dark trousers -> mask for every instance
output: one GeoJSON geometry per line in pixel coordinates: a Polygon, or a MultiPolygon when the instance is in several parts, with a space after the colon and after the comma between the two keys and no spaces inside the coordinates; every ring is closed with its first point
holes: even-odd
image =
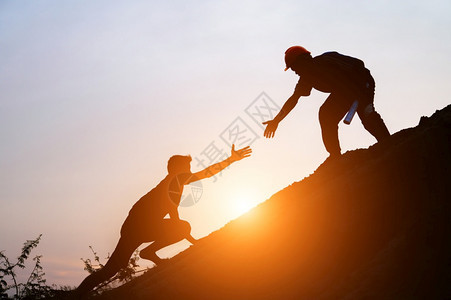
{"type": "Polygon", "coordinates": [[[360,96],[354,96],[350,93],[342,92],[335,92],[331,93],[319,110],[319,119],[321,127],[323,142],[327,151],[333,156],[341,154],[341,150],[338,135],[338,124],[344,117],[349,110],[352,104],[357,99],[359,102],[357,113],[365,129],[373,135],[379,142],[390,136],[390,134],[384,122],[379,114],[374,110],[374,92],[375,86],[374,81],[371,76],[367,79],[367,83],[360,96]]]}
{"type": "Polygon", "coordinates": [[[126,222],[122,228],[121,232],[121,236],[115,249],[108,261],[103,268],[86,277],[77,289],[78,294],[82,296],[86,294],[99,284],[111,278],[121,269],[127,266],[133,253],[142,243],[153,242],[153,243],[141,251],[151,251],[155,252],[164,247],[182,240],[190,235],[191,228],[189,223],[181,220],[164,219],[153,224],[153,226],[149,226],[134,228],[126,222]]]}

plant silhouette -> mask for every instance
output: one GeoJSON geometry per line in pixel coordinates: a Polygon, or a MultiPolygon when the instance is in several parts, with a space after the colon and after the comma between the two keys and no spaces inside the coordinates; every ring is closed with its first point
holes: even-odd
{"type": "Polygon", "coordinates": [[[41,262],[42,255],[38,255],[33,258],[34,266],[25,282],[18,282],[17,269],[25,269],[26,265],[25,264],[29,257],[33,249],[37,247],[40,241],[42,234],[41,234],[35,239],[26,241],[23,246],[20,254],[14,263],[5,255],[3,250],[0,253],[0,297],[7,298],[7,292],[10,290],[15,290],[14,299],[34,299],[52,296],[54,294],[52,288],[46,284],[46,280],[44,276],[43,268],[41,262]],[[13,284],[7,284],[8,276],[13,284]]]}
{"type": "MultiPolygon", "coordinates": [[[[120,282],[127,282],[133,279],[133,277],[137,274],[146,270],[147,269],[138,270],[139,266],[138,264],[139,256],[139,252],[137,249],[133,254],[128,263],[127,266],[121,269],[112,277],[108,280],[104,282],[99,286],[97,287],[96,291],[101,292],[108,289],[113,288],[113,283],[117,281],[120,282]]],[[[101,270],[104,266],[99,256],[92,246],[89,247],[94,257],[93,261],[89,258],[85,259],[81,258],[85,266],[84,268],[90,275],[97,271],[101,270]]],[[[108,260],[111,256],[109,254],[106,259],[108,260]]]]}

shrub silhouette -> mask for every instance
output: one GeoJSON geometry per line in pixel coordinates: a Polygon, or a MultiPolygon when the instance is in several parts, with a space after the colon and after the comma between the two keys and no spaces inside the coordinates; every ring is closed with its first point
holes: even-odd
{"type": "Polygon", "coordinates": [[[3,300],[8,298],[7,292],[10,290],[15,290],[14,299],[40,299],[53,296],[53,289],[46,284],[46,279],[44,279],[44,274],[41,262],[42,255],[38,255],[33,258],[34,266],[26,282],[18,282],[17,269],[25,269],[25,264],[31,253],[32,249],[36,248],[40,241],[42,234],[40,234],[35,240],[28,240],[25,242],[21,252],[15,263],[12,263],[9,258],[5,255],[3,250],[0,253],[0,295],[3,300]],[[7,283],[8,276],[12,284],[7,283]]]}
{"type": "MultiPolygon", "coordinates": [[[[71,289],[68,287],[61,287],[57,289],[55,285],[47,285],[43,268],[41,262],[42,255],[37,255],[33,258],[34,266],[25,282],[19,282],[17,271],[26,268],[26,262],[30,257],[32,250],[37,247],[41,239],[42,233],[35,239],[26,241],[23,246],[20,254],[14,263],[5,255],[4,251],[0,251],[0,299],[9,299],[8,292],[13,291],[13,299],[43,299],[63,297],[71,289]]],[[[138,251],[136,251],[130,260],[128,265],[107,282],[103,284],[97,289],[97,293],[107,290],[113,287],[115,282],[128,282],[137,274],[147,269],[138,270],[139,266],[136,262],[139,260],[138,251]]],[[[100,258],[90,245],[90,247],[95,259],[81,259],[85,265],[84,270],[91,274],[105,266],[100,262],[100,258]]]]}
{"type": "MultiPolygon", "coordinates": [[[[143,272],[148,269],[137,269],[140,267],[137,263],[139,259],[138,250],[136,250],[133,255],[130,259],[128,265],[124,268],[123,268],[114,276],[107,281],[103,283],[95,290],[97,294],[115,287],[115,283],[123,283],[128,282],[132,280],[136,274],[143,272]]],[[[84,264],[84,270],[91,274],[99,270],[105,266],[101,263],[99,255],[95,251],[91,245],[89,247],[94,257],[93,260],[89,258],[85,259],[81,258],[84,264]]],[[[108,260],[110,257],[109,253],[108,256],[104,259],[108,260]]]]}

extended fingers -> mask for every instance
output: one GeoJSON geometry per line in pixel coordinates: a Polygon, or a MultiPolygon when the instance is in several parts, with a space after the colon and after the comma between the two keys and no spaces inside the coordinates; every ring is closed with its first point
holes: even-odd
{"type": "Polygon", "coordinates": [[[252,156],[251,155],[251,153],[245,153],[247,154],[242,154],[241,153],[240,158],[244,158],[252,156]]]}
{"type": "Polygon", "coordinates": [[[252,152],[252,151],[250,148],[249,150],[243,151],[239,154],[242,156],[249,156],[252,152]]]}
{"type": "Polygon", "coordinates": [[[245,147],[250,149],[243,149],[239,151],[240,156],[241,155],[243,155],[247,154],[252,153],[252,149],[251,149],[248,147],[245,147]]]}
{"type": "Polygon", "coordinates": [[[251,155],[252,151],[253,150],[249,147],[251,146],[248,146],[244,148],[239,150],[238,153],[238,155],[242,158],[249,157],[251,155]]]}
{"type": "Polygon", "coordinates": [[[270,138],[274,137],[275,133],[275,131],[265,130],[264,135],[266,138],[270,138]]]}

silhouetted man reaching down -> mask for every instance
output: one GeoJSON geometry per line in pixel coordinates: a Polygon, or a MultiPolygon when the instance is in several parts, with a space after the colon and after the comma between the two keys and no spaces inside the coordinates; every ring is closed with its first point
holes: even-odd
{"type": "Polygon", "coordinates": [[[203,170],[192,174],[190,168],[191,157],[178,155],[171,157],[168,162],[168,174],[157,186],[135,203],[121,228],[121,236],[117,245],[109,260],[104,267],[85,278],[76,291],[77,296],[83,296],[99,284],[115,275],[119,270],[127,265],[132,254],[142,243],[153,242],[152,244],[140,251],[140,258],[151,260],[158,265],[163,261],[156,255],[156,251],[186,238],[192,243],[196,241],[190,234],[191,228],[189,223],[180,219],[178,213],[178,206],[180,202],[183,190],[183,186],[192,182],[213,176],[233,163],[251,155],[252,151],[249,146],[236,151],[233,144],[230,157],[203,170]],[[164,218],[169,213],[169,219],[164,218]]]}
{"type": "Polygon", "coordinates": [[[334,52],[328,52],[313,58],[308,50],[300,46],[292,46],[285,52],[286,72],[290,67],[300,78],[291,97],[286,101],[278,115],[272,120],[262,122],[267,126],[264,133],[265,137],[272,138],[279,124],[296,105],[301,96],[309,96],[312,88],[330,94],[326,101],[321,107],[319,113],[319,119],[321,127],[323,142],[332,159],[342,155],[338,137],[338,124],[348,111],[355,100],[359,101],[357,111],[364,127],[379,141],[391,136],[381,117],[374,109],[374,98],[375,82],[369,71],[361,60],[334,52]]]}

